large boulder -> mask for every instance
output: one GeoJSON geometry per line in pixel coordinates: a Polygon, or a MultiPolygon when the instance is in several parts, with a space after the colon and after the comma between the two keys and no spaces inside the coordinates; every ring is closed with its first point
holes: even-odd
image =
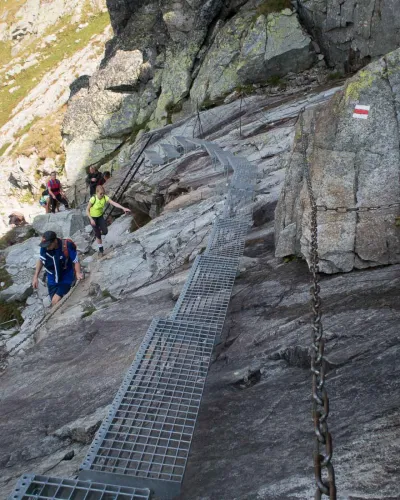
{"type": "Polygon", "coordinates": [[[149,62],[144,62],[142,52],[138,50],[128,51],[118,50],[107,62],[104,67],[90,78],[88,88],[83,88],[76,93],[70,101],[63,125],[63,133],[66,139],[66,151],[67,155],[66,170],[69,178],[74,179],[84,174],[84,167],[99,161],[106,156],[114,152],[138,123],[146,122],[154,109],[157,96],[158,86],[154,87],[153,68],[149,62]]]}
{"type": "Polygon", "coordinates": [[[57,236],[61,238],[69,238],[79,231],[83,231],[88,222],[88,218],[78,210],[70,210],[52,214],[53,213],[36,216],[32,224],[35,230],[40,234],[50,230],[56,232],[57,236]]]}
{"type": "Polygon", "coordinates": [[[304,131],[298,128],[292,157],[287,168],[286,179],[276,211],[276,256],[281,257],[298,253],[309,259],[310,251],[310,205],[304,176],[305,168],[301,151],[303,139],[308,140],[307,154],[309,159],[311,182],[317,205],[321,206],[318,213],[318,236],[321,271],[329,273],[400,262],[400,228],[396,226],[395,219],[398,214],[400,195],[399,171],[400,165],[399,132],[400,101],[398,94],[400,87],[400,49],[371,64],[348,82],[343,91],[337,93],[328,104],[306,114],[304,131]],[[370,111],[367,119],[359,119],[353,116],[356,104],[370,106],[370,111]],[[384,206],[376,211],[365,209],[384,206]],[[330,209],[339,207],[339,211],[333,210],[320,211],[330,209]],[[357,211],[346,211],[347,208],[361,210],[357,211]]]}
{"type": "Polygon", "coordinates": [[[39,256],[39,248],[40,238],[34,237],[27,240],[22,243],[14,245],[6,249],[5,254],[5,266],[12,279],[12,285],[4,290],[0,291],[0,299],[12,301],[22,301],[32,294],[32,288],[31,284],[36,262],[39,256]]]}
{"type": "Polygon", "coordinates": [[[370,0],[360,2],[356,0],[298,0],[299,14],[306,27],[317,39],[330,64],[343,70],[350,71],[357,69],[371,61],[371,59],[381,56],[400,46],[400,18],[398,14],[399,6],[397,0],[388,0],[380,1],[370,0]]]}
{"type": "Polygon", "coordinates": [[[262,14],[258,15],[256,10],[242,10],[230,20],[226,24],[218,33],[214,42],[208,53],[191,90],[191,97],[194,102],[202,103],[209,100],[214,101],[219,99],[238,87],[253,83],[267,83],[270,77],[280,77],[285,75],[289,72],[299,72],[310,68],[314,61],[315,53],[310,49],[311,39],[301,28],[296,14],[289,9],[285,9],[280,13],[271,13],[266,16],[262,14]]]}
{"type": "Polygon", "coordinates": [[[15,275],[19,275],[22,269],[33,269],[39,256],[39,245],[41,238],[37,237],[33,237],[19,244],[13,245],[5,250],[6,258],[6,264],[9,273],[15,275]]]}
{"type": "Polygon", "coordinates": [[[66,168],[68,176],[73,182],[83,175],[84,168],[92,164],[111,161],[117,156],[117,152],[144,130],[157,129],[172,122],[192,108],[224,97],[237,87],[257,83],[267,83],[270,77],[279,77],[309,69],[316,60],[310,38],[300,25],[296,13],[290,9],[274,12],[261,0],[210,0],[206,2],[195,0],[188,1],[178,0],[159,1],[111,0],[107,3],[115,36],[108,46],[101,67],[79,91],[75,92],[69,103],[63,126],[63,133],[67,159],[66,168]]]}

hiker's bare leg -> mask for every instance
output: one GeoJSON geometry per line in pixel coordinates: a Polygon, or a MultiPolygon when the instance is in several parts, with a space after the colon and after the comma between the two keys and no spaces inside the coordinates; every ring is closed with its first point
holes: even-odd
{"type": "Polygon", "coordinates": [[[96,240],[97,244],[101,246],[102,244],[102,239],[100,238],[96,238],[96,240]]]}
{"type": "Polygon", "coordinates": [[[52,299],[51,304],[54,305],[58,303],[61,299],[63,297],[58,296],[60,295],[55,294],[52,299]]]}

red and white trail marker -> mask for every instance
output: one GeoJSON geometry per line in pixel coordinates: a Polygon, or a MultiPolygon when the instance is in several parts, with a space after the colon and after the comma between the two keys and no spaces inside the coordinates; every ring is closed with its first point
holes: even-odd
{"type": "Polygon", "coordinates": [[[370,106],[362,105],[356,105],[353,114],[353,118],[368,119],[369,112],[370,108],[370,106]]]}

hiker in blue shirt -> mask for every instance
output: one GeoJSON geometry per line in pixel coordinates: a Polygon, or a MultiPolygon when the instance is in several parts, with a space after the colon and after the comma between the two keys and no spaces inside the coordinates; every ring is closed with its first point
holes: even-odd
{"type": "Polygon", "coordinates": [[[75,273],[78,280],[84,279],[78,257],[75,243],[71,240],[58,238],[55,232],[51,231],[47,231],[43,234],[40,246],[40,259],[37,263],[35,273],[32,282],[33,288],[38,288],[38,279],[40,271],[44,267],[47,273],[47,277],[48,289],[52,305],[54,305],[60,301],[62,297],[68,293],[75,279],[75,273]]]}

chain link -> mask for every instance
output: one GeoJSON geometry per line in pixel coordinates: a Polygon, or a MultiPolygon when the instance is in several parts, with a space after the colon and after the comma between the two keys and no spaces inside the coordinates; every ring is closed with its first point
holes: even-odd
{"type": "Polygon", "coordinates": [[[312,382],[312,408],[315,436],[314,469],[317,488],[314,499],[319,500],[325,495],[331,500],[336,500],[336,489],[334,468],[331,461],[333,451],[331,434],[328,429],[329,403],[328,395],[325,386],[326,362],[324,355],[325,338],[323,333],[319,278],[318,231],[317,220],[318,209],[312,188],[308,157],[307,156],[307,142],[304,131],[304,108],[300,113],[301,144],[305,170],[305,175],[311,208],[311,231],[310,270],[312,274],[312,285],[311,289],[313,318],[312,329],[312,351],[311,360],[312,382]]]}
{"type": "Polygon", "coordinates": [[[361,212],[370,212],[374,211],[383,210],[393,209],[400,206],[400,202],[396,202],[398,203],[394,203],[387,205],[379,205],[370,207],[366,206],[356,207],[328,207],[325,205],[316,205],[316,209],[320,212],[325,212],[330,211],[340,213],[361,212]]]}

